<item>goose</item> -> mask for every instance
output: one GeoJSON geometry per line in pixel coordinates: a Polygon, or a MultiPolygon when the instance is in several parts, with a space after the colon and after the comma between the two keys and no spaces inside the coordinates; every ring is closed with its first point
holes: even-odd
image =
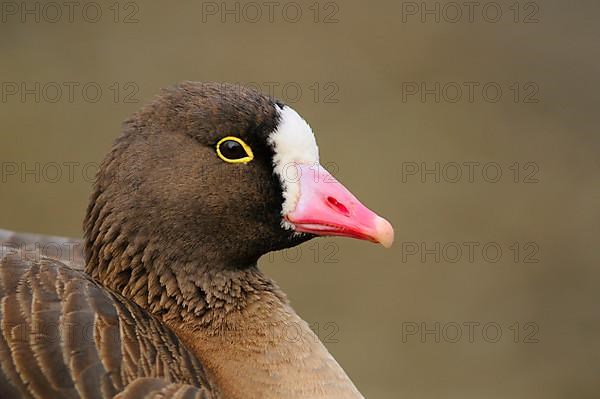
{"type": "MultiPolygon", "coordinates": [[[[363,398],[353,383],[309,327],[294,311],[282,290],[256,266],[259,258],[266,253],[294,246],[317,236],[330,235],[350,237],[391,246],[394,238],[392,224],[366,207],[319,164],[318,146],[310,126],[292,107],[254,90],[223,83],[182,82],[163,91],[123,124],[123,130],[99,168],[84,221],[84,258],[80,264],[49,256],[33,259],[24,255],[22,249],[5,247],[0,260],[0,398],[67,398],[285,398],[290,399],[363,398]],[[289,339],[289,328],[295,331],[294,339],[289,339]]],[[[15,236],[4,230],[3,239],[40,240],[37,236],[15,236]]]]}

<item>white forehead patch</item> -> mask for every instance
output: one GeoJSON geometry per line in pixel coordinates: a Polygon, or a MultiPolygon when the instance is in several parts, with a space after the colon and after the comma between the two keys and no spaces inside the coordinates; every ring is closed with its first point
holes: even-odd
{"type": "MultiPolygon", "coordinates": [[[[319,161],[318,147],[312,130],[308,124],[295,110],[288,106],[281,108],[277,107],[280,117],[277,129],[269,135],[268,142],[272,145],[274,152],[273,161],[274,171],[278,176],[282,184],[284,201],[282,209],[282,215],[286,215],[295,209],[300,193],[300,183],[297,169],[295,165],[299,164],[316,165],[319,161]]],[[[285,228],[292,228],[291,224],[283,219],[282,224],[285,228]]]]}

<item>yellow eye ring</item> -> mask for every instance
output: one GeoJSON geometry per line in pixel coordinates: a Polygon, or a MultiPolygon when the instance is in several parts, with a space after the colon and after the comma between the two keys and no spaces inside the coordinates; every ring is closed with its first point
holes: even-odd
{"type": "Polygon", "coordinates": [[[250,147],[240,138],[232,136],[228,136],[221,139],[216,145],[216,151],[218,156],[224,161],[230,163],[248,163],[254,159],[253,153],[250,147]]]}

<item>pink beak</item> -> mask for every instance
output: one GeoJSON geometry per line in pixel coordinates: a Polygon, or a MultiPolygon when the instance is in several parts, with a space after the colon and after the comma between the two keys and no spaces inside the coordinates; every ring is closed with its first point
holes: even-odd
{"type": "Polygon", "coordinates": [[[294,226],[296,231],[311,233],[318,235],[342,236],[360,239],[380,243],[387,248],[391,247],[394,239],[394,233],[393,228],[389,222],[366,207],[348,190],[320,165],[297,165],[297,170],[299,174],[300,193],[295,209],[285,216],[286,220],[294,226]]]}

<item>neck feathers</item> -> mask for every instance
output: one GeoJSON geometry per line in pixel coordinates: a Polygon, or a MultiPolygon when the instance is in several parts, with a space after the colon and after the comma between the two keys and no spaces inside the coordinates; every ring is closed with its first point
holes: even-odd
{"type": "Polygon", "coordinates": [[[192,319],[206,327],[221,328],[221,324],[226,322],[228,313],[243,310],[267,294],[271,295],[282,304],[287,304],[287,299],[273,281],[268,278],[254,265],[241,268],[229,267],[218,259],[207,257],[202,248],[198,248],[193,255],[175,252],[176,244],[162,241],[129,226],[128,222],[111,209],[111,204],[104,200],[103,193],[95,195],[89,208],[85,223],[86,272],[105,286],[131,300],[152,313],[174,322],[192,319]]]}

